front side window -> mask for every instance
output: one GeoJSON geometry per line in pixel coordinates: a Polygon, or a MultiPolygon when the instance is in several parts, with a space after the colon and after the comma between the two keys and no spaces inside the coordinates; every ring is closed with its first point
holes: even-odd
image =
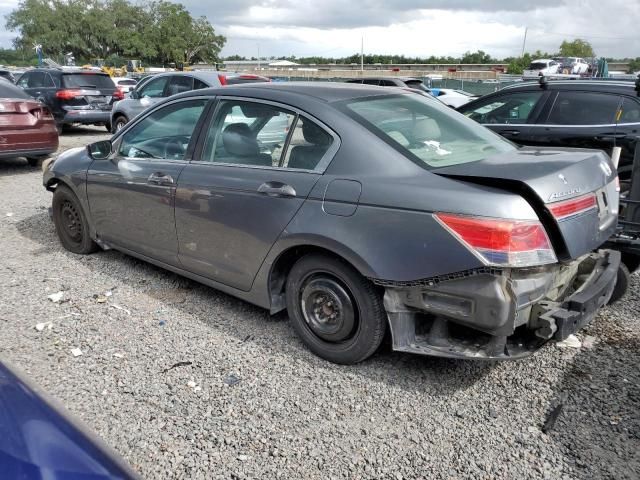
{"type": "Polygon", "coordinates": [[[343,103],[347,113],[374,133],[392,145],[407,157],[419,165],[428,168],[435,168],[466,163],[480,160],[497,154],[516,150],[514,145],[474,122],[461,117],[445,105],[438,105],[434,102],[417,95],[407,94],[368,98],[343,103]]]}
{"type": "Polygon", "coordinates": [[[158,98],[163,97],[164,90],[167,83],[170,77],[166,76],[164,77],[160,77],[156,79],[151,80],[139,90],[139,97],[142,98],[146,97],[153,98],[158,98]]]}
{"type": "Polygon", "coordinates": [[[615,120],[620,100],[619,96],[601,93],[585,92],[575,92],[561,91],[558,94],[548,118],[545,124],[556,125],[610,125],[615,124],[615,120]]]}
{"type": "Polygon", "coordinates": [[[507,94],[477,102],[472,105],[460,107],[460,111],[469,118],[483,124],[520,124],[527,123],[535,107],[541,99],[543,95],[543,91],[532,91],[530,92],[522,92],[507,94]]]}
{"type": "Polygon", "coordinates": [[[215,163],[314,170],[333,142],[333,137],[311,120],[286,109],[266,104],[244,101],[222,101],[217,111],[206,138],[201,160],[215,163]]]}
{"type": "Polygon", "coordinates": [[[121,156],[132,158],[180,160],[184,158],[193,133],[206,104],[207,100],[191,100],[172,104],[156,110],[138,123],[130,130],[124,134],[118,151],[121,156]]]}

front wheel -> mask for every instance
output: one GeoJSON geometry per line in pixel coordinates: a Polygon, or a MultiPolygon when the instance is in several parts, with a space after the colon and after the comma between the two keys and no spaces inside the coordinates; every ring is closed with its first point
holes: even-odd
{"type": "Polygon", "coordinates": [[[287,278],[286,289],[287,309],[295,331],[310,350],[323,359],[340,364],[352,364],[360,362],[371,356],[381,344],[386,330],[386,317],[381,294],[376,289],[374,285],[349,265],[334,257],[318,254],[311,254],[301,258],[293,267],[287,278]]]}
{"type": "Polygon", "coordinates": [[[64,248],[76,254],[88,254],[98,250],[98,246],[90,237],[88,221],[78,199],[68,187],[60,185],[55,189],[52,202],[53,218],[57,234],[64,248]]]}
{"type": "Polygon", "coordinates": [[[128,122],[127,118],[123,116],[118,116],[113,123],[112,130],[113,133],[116,133],[122,129],[128,122]]]}

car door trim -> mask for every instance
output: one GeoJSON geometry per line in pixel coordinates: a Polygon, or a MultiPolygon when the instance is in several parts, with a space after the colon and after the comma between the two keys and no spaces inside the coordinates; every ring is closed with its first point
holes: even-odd
{"type": "MultiPolygon", "coordinates": [[[[207,117],[203,123],[192,157],[201,156],[204,145],[206,129],[217,116],[222,101],[240,101],[266,104],[281,109],[290,111],[296,114],[298,119],[302,115],[315,123],[327,133],[331,135],[333,141],[331,145],[327,150],[314,169],[304,169],[284,167],[252,165],[218,162],[213,162],[191,158],[190,163],[200,165],[233,167],[255,169],[274,171],[284,171],[306,173],[324,174],[326,170],[335,156],[341,145],[341,140],[338,134],[323,122],[319,120],[314,116],[298,108],[283,103],[251,97],[247,97],[220,95],[215,98],[215,106],[208,111],[207,117]]],[[[293,126],[294,129],[298,120],[293,126]]],[[[286,154],[286,149],[282,154],[286,154]]]]}

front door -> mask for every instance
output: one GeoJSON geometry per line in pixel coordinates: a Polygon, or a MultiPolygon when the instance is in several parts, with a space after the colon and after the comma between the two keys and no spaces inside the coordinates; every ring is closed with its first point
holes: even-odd
{"type": "Polygon", "coordinates": [[[254,279],[264,259],[274,243],[301,206],[320,177],[331,151],[334,136],[311,120],[287,107],[270,104],[227,99],[220,101],[209,127],[205,127],[206,135],[192,162],[184,170],[179,180],[176,195],[176,223],[179,245],[179,259],[184,268],[203,276],[245,291],[250,290],[254,279]]]}
{"type": "Polygon", "coordinates": [[[175,190],[179,176],[187,163],[185,157],[199,118],[204,110],[207,100],[196,99],[176,102],[155,110],[130,128],[114,142],[114,153],[109,160],[94,161],[88,170],[87,193],[92,216],[99,238],[133,251],[177,266],[177,245],[174,215],[175,190]]]}

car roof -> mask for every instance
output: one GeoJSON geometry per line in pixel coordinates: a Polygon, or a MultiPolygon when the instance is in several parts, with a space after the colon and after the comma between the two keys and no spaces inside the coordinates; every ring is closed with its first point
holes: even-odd
{"type": "Polygon", "coordinates": [[[206,95],[251,96],[285,101],[289,95],[302,95],[320,100],[328,103],[372,96],[380,96],[392,94],[395,90],[398,94],[406,94],[407,90],[400,87],[385,87],[339,82],[276,82],[274,83],[250,83],[190,91],[179,94],[180,97],[186,97],[206,95]]]}
{"type": "MultiPolygon", "coordinates": [[[[631,80],[581,80],[577,79],[557,80],[549,79],[544,88],[554,90],[573,90],[609,92],[613,91],[621,93],[635,94],[635,83],[631,80]]],[[[496,93],[508,90],[529,90],[533,88],[543,89],[538,81],[531,81],[518,83],[504,87],[496,93]]]]}
{"type": "Polygon", "coordinates": [[[416,77],[396,76],[376,76],[372,77],[364,77],[361,79],[351,79],[354,80],[397,80],[405,82],[408,81],[422,81],[421,79],[416,77]]]}

